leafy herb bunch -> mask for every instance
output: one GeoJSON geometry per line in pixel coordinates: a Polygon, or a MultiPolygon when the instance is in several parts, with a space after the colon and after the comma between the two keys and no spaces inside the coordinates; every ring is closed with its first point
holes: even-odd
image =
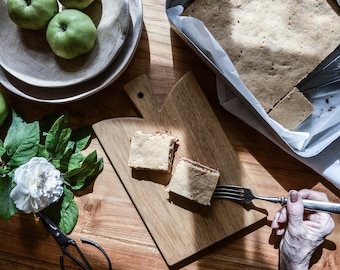
{"type": "Polygon", "coordinates": [[[41,157],[47,159],[60,172],[63,179],[63,194],[57,202],[53,203],[43,210],[52,218],[65,233],[70,233],[76,224],[78,217],[78,208],[74,199],[74,192],[83,189],[92,183],[103,168],[103,162],[102,158],[98,158],[95,150],[85,157],[82,152],[88,145],[91,138],[92,132],[92,128],[85,128],[74,130],[71,129],[69,120],[67,116],[62,115],[44,130],[47,121],[27,123],[12,110],[12,121],[5,138],[4,141],[0,140],[0,155],[1,159],[0,168],[0,216],[8,221],[11,216],[15,214],[18,210],[10,194],[16,184],[13,180],[15,170],[35,157],[41,157]]]}

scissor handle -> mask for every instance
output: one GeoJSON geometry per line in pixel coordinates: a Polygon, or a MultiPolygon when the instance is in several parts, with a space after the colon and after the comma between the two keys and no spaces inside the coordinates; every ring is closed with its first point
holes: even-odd
{"type": "MultiPolygon", "coordinates": [[[[36,213],[41,219],[49,231],[60,247],[62,252],[75,262],[81,269],[86,270],[91,270],[93,269],[91,265],[85,256],[76,243],[74,239],[70,238],[56,225],[52,221],[48,216],[41,212],[36,213]],[[73,246],[76,250],[80,257],[80,258],[75,256],[70,252],[67,249],[68,246],[73,246]]],[[[111,262],[108,255],[105,251],[100,245],[93,241],[86,239],[80,239],[82,243],[89,244],[95,247],[104,255],[108,262],[109,270],[112,270],[111,262]]],[[[62,254],[60,257],[60,265],[62,270],[64,270],[64,258],[62,254]]]]}
{"type": "Polygon", "coordinates": [[[82,243],[89,244],[96,247],[97,249],[101,251],[102,255],[103,254],[107,261],[108,262],[109,270],[112,270],[112,265],[109,257],[105,250],[97,243],[91,240],[82,238],[80,239],[82,243]]]}
{"type": "MultiPolygon", "coordinates": [[[[92,266],[91,265],[81,250],[73,239],[72,238],[68,245],[71,245],[75,247],[82,260],[82,261],[68,251],[66,247],[63,248],[63,253],[72,259],[81,269],[86,270],[93,270],[92,266]]],[[[112,270],[112,265],[109,256],[101,246],[95,242],[91,240],[85,239],[81,238],[83,239],[80,239],[82,243],[87,244],[89,244],[95,247],[103,254],[106,259],[108,263],[108,270],[112,270]]],[[[64,270],[64,259],[62,254],[60,257],[60,265],[62,270],[64,270]]]]}

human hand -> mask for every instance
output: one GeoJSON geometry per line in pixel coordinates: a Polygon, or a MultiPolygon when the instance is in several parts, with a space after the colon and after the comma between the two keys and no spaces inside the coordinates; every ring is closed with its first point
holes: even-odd
{"type": "Polygon", "coordinates": [[[292,190],[289,193],[287,204],[276,213],[271,227],[275,230],[277,235],[284,235],[280,243],[280,269],[308,269],[310,260],[317,247],[322,244],[326,236],[332,232],[334,228],[334,221],[330,214],[325,212],[315,212],[304,209],[302,199],[309,199],[321,201],[329,201],[325,193],[314,191],[307,189],[303,189],[299,191],[292,190]]]}

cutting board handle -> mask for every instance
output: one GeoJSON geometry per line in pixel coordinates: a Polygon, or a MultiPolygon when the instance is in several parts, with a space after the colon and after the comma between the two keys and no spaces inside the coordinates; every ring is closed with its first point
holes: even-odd
{"type": "Polygon", "coordinates": [[[152,121],[159,122],[159,114],[160,110],[157,107],[153,92],[151,86],[148,76],[144,74],[131,81],[124,86],[125,91],[128,95],[141,114],[143,118],[152,121]]]}

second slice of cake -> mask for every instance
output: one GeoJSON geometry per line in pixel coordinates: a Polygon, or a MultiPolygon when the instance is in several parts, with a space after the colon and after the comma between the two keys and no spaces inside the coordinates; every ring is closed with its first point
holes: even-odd
{"type": "Polygon", "coordinates": [[[169,184],[167,190],[203,205],[210,205],[210,201],[217,184],[220,175],[219,171],[213,169],[194,161],[187,158],[182,157],[176,167],[169,184]]]}

